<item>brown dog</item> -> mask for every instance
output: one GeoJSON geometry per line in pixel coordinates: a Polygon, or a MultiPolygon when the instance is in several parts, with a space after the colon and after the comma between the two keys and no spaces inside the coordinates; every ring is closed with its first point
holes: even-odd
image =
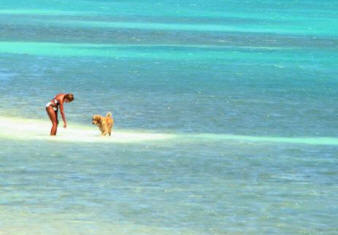
{"type": "Polygon", "coordinates": [[[113,121],[112,114],[109,112],[108,112],[105,117],[100,115],[93,115],[92,120],[92,124],[98,126],[101,132],[102,137],[103,136],[106,136],[107,134],[111,135],[111,131],[114,124],[114,119],[113,121]]]}

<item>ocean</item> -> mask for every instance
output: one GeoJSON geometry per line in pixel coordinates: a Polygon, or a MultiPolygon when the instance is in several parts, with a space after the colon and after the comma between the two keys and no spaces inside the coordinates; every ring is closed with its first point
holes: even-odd
{"type": "Polygon", "coordinates": [[[338,2],[333,0],[275,0],[231,0],[141,1],[80,0],[76,1],[56,0],[0,1],[0,234],[337,234],[338,196],[338,2]],[[49,137],[51,124],[44,107],[56,94],[72,92],[76,100],[64,106],[69,127],[62,129],[62,120],[56,137],[49,137]],[[104,115],[111,111],[116,122],[111,137],[100,137],[99,129],[91,124],[92,114],[104,115]]]}

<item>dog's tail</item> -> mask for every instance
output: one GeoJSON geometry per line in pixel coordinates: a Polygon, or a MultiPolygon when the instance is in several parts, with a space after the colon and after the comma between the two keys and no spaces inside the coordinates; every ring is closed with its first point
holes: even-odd
{"type": "Polygon", "coordinates": [[[109,111],[106,115],[106,117],[112,117],[112,113],[110,112],[109,111]]]}

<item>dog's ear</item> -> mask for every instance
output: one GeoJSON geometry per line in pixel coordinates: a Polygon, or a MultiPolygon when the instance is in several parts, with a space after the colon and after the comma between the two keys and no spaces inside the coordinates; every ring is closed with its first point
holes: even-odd
{"type": "Polygon", "coordinates": [[[99,123],[102,124],[104,117],[100,116],[97,117],[99,118],[97,118],[99,123]]]}
{"type": "Polygon", "coordinates": [[[101,117],[98,115],[93,115],[92,120],[92,121],[96,121],[97,123],[101,123],[101,117]]]}

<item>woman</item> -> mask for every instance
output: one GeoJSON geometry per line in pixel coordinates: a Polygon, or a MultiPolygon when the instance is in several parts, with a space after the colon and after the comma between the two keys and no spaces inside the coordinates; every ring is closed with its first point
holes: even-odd
{"type": "Polygon", "coordinates": [[[61,94],[57,94],[50,102],[46,104],[46,110],[49,117],[52,123],[52,127],[51,130],[50,135],[55,136],[57,132],[58,120],[58,108],[60,108],[62,119],[64,124],[64,128],[68,127],[67,126],[67,124],[64,112],[64,105],[63,107],[64,102],[68,103],[73,101],[75,99],[74,98],[73,94],[69,93],[66,94],[62,93],[61,94]]]}

